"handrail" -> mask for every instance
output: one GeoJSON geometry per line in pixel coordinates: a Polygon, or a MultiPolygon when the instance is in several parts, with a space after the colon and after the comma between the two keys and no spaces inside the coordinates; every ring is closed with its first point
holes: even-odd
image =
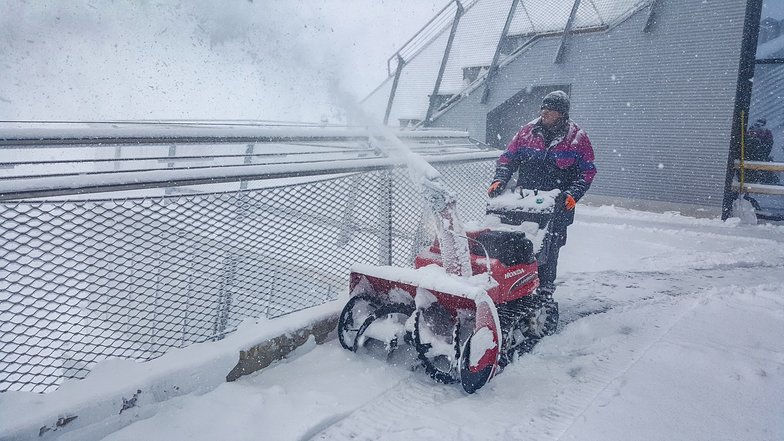
{"type": "MultiPolygon", "coordinates": [[[[176,186],[199,185],[305,177],[389,169],[400,165],[400,158],[391,158],[382,151],[385,141],[377,142],[378,133],[372,128],[269,128],[199,127],[195,129],[165,126],[123,128],[84,125],[60,126],[15,124],[10,127],[0,127],[0,146],[0,168],[13,170],[0,176],[0,200],[12,200],[160,188],[169,189],[176,186]],[[219,141],[205,146],[204,142],[219,141]]],[[[444,129],[395,131],[391,136],[398,138],[411,149],[427,155],[430,162],[442,162],[484,159],[489,150],[480,142],[469,137],[467,132],[444,129]]]]}
{"type": "Polygon", "coordinates": [[[763,194],[779,196],[784,196],[784,186],[776,185],[752,183],[744,182],[742,190],[739,182],[733,179],[732,186],[733,191],[737,193],[746,193],[763,194]]]}
{"type": "MultiPolygon", "coordinates": [[[[746,179],[742,178],[740,182],[736,179],[732,181],[732,190],[739,193],[749,193],[775,195],[784,196],[784,186],[750,182],[746,179]]],[[[740,170],[753,170],[773,172],[784,172],[784,163],[757,161],[748,161],[734,160],[734,168],[740,170]]]]}
{"type": "Polygon", "coordinates": [[[480,99],[480,104],[486,104],[490,93],[490,84],[497,73],[498,69],[498,63],[502,48],[503,42],[508,36],[508,32],[520,0],[512,0],[509,12],[508,12],[506,20],[500,36],[496,46],[494,54],[486,75],[485,88],[480,99]]]}
{"type": "MultiPolygon", "coordinates": [[[[0,121],[0,146],[11,147],[63,146],[68,145],[122,145],[186,143],[193,144],[199,143],[302,142],[323,142],[367,139],[370,129],[366,126],[330,126],[326,127],[314,125],[289,126],[271,125],[250,125],[194,123],[150,123],[140,124],[129,122],[119,125],[110,122],[92,123],[80,123],[76,122],[60,123],[37,122],[31,123],[13,122],[9,126],[0,121]]],[[[414,131],[404,131],[396,132],[396,136],[403,138],[452,137],[468,137],[466,132],[438,128],[414,131]]]]}
{"type": "Polygon", "coordinates": [[[391,76],[392,74],[391,65],[391,61],[399,57],[402,58],[401,52],[410,44],[434,22],[444,11],[448,9],[451,4],[456,2],[456,0],[453,0],[448,3],[438,12],[424,25],[407,41],[402,45],[400,49],[390,56],[387,61],[387,65],[388,75],[391,76]]]}
{"type": "Polygon", "coordinates": [[[454,18],[454,12],[445,13],[447,10],[451,11],[453,7],[457,9],[462,8],[466,11],[479,0],[451,0],[424,25],[407,41],[393,54],[387,60],[387,64],[388,78],[393,76],[394,70],[391,66],[394,59],[402,59],[404,63],[408,62],[420,49],[428,44],[433,38],[446,30],[451,24],[454,18]],[[437,25],[431,26],[438,20],[442,20],[437,25]],[[425,43],[419,43],[420,40],[425,43]],[[418,44],[414,44],[416,40],[418,44]]]}
{"type": "MultiPolygon", "coordinates": [[[[28,176],[23,179],[0,179],[0,201],[113,192],[181,186],[219,184],[252,180],[263,180],[305,177],[384,170],[401,166],[397,159],[384,157],[349,160],[282,164],[240,165],[149,170],[115,171],[100,173],[79,173],[44,176],[28,176]]],[[[495,159],[501,153],[496,150],[428,156],[427,160],[432,163],[461,163],[487,159],[495,159]]]]}
{"type": "MultiPolygon", "coordinates": [[[[746,159],[743,163],[743,168],[753,170],[759,170],[775,172],[784,172],[784,163],[761,161],[747,161],[746,159]]],[[[741,160],[735,160],[734,165],[737,170],[741,168],[741,160]]]]}

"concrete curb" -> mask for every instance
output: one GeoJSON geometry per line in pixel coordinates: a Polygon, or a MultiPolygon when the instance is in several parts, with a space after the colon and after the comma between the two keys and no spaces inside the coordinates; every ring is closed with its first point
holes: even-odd
{"type": "Polygon", "coordinates": [[[227,374],[226,381],[231,382],[241,377],[255,372],[267,367],[275,361],[283,359],[290,353],[307,342],[312,335],[318,345],[330,339],[330,333],[336,330],[339,314],[333,314],[293,333],[282,335],[241,351],[237,365],[227,374]]]}

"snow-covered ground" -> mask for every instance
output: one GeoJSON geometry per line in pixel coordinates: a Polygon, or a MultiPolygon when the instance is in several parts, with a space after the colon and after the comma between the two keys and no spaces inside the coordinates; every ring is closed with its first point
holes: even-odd
{"type": "Polygon", "coordinates": [[[521,358],[474,395],[466,395],[459,387],[436,384],[422,372],[343,350],[335,340],[322,345],[308,344],[286,359],[258,373],[218,387],[206,393],[181,396],[160,405],[154,415],[109,435],[106,440],[368,440],[784,440],[784,245],[784,226],[764,225],[749,227],[727,222],[628,211],[607,207],[579,207],[576,224],[569,230],[570,241],[562,251],[558,292],[562,321],[558,334],[543,339],[532,353],[521,358]]]}

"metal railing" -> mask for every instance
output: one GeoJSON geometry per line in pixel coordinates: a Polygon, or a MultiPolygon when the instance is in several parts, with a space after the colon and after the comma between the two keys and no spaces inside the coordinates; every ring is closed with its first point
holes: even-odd
{"type": "Polygon", "coordinates": [[[387,61],[388,78],[363,100],[363,108],[375,115],[386,124],[414,127],[426,127],[450,107],[483,85],[482,102],[489,98],[492,80],[499,70],[541,38],[561,38],[553,59],[555,63],[565,62],[570,34],[605,31],[645,8],[649,8],[649,15],[653,14],[655,0],[455,0],[450,2],[393,55],[387,61]]]}
{"type": "Polygon", "coordinates": [[[742,161],[736,160],[733,165],[737,171],[736,177],[732,180],[731,189],[737,195],[744,195],[745,199],[749,200],[754,207],[757,217],[761,219],[780,221],[784,220],[784,171],[784,163],[761,161],[742,161]],[[739,180],[741,173],[745,178],[739,180]]]}
{"type": "Polygon", "coordinates": [[[459,15],[459,11],[470,7],[479,0],[451,0],[440,10],[392,55],[387,59],[387,72],[390,77],[394,75],[400,63],[404,64],[416,56],[422,49],[428,45],[440,34],[446,31],[454,22],[459,15]]]}
{"type": "MultiPolygon", "coordinates": [[[[144,182],[110,181],[121,174],[110,168],[99,175],[106,181],[95,194],[90,187],[67,187],[80,181],[78,175],[6,180],[0,207],[0,390],[52,391],[66,378],[83,378],[97,361],[112,357],[149,361],[170,349],[222,338],[245,320],[276,317],[332,300],[345,291],[349,268],[354,262],[410,265],[412,254],[432,236],[431,222],[405,169],[384,158],[372,156],[368,163],[334,160],[328,168],[310,163],[319,173],[303,173],[298,168],[264,176],[256,164],[217,185],[210,176],[146,186],[144,182]],[[35,187],[34,180],[49,179],[47,186],[35,187]],[[68,188],[51,188],[58,181],[68,188]]],[[[472,143],[456,148],[455,138],[443,138],[417,147],[440,155],[435,165],[458,196],[461,213],[466,220],[480,220],[484,209],[484,190],[498,152],[475,150],[473,155],[456,155],[472,143]]],[[[236,149],[247,150],[245,145],[211,146],[216,157],[236,149]]],[[[241,165],[217,166],[216,176],[241,165]]],[[[344,150],[355,141],[332,142],[344,150]]],[[[370,156],[374,148],[358,149],[370,156]]],[[[286,145],[309,144],[301,139],[286,145]]],[[[101,148],[113,155],[113,145],[101,148]]],[[[257,144],[257,152],[271,146],[257,144]]],[[[181,151],[193,146],[178,145],[181,151]]],[[[158,152],[147,152],[157,159],[158,152]]]]}

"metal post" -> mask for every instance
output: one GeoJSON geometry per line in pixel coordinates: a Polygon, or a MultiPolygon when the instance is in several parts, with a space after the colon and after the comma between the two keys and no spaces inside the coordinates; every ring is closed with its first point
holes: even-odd
{"type": "MultiPolygon", "coordinates": [[[[246,146],[246,150],[244,159],[243,163],[247,165],[252,164],[252,157],[254,153],[255,143],[251,143],[246,146]]],[[[240,190],[246,190],[248,186],[248,180],[240,180],[240,190]]]]}
{"type": "Polygon", "coordinates": [[[386,110],[383,123],[387,125],[396,92],[401,74],[404,66],[404,61],[402,57],[398,52],[397,56],[398,62],[395,75],[386,110]]]}
{"type": "Polygon", "coordinates": [[[194,259],[194,255],[196,251],[194,245],[194,248],[188,256],[187,273],[187,295],[185,309],[182,313],[182,330],[180,347],[184,347],[190,344],[189,329],[190,324],[189,321],[192,293],[193,295],[194,275],[194,268],[195,264],[194,259]]]}
{"type": "Polygon", "coordinates": [[[735,175],[734,161],[740,157],[741,134],[745,132],[745,127],[741,120],[741,115],[749,111],[751,100],[756,54],[759,32],[761,13],[763,0],[748,0],[746,10],[741,54],[739,62],[739,68],[734,111],[731,130],[730,147],[728,155],[724,194],[722,209],[722,220],[727,219],[730,215],[732,201],[736,198],[731,185],[735,175]]]}
{"type": "Polygon", "coordinates": [[[113,169],[116,170],[120,170],[121,166],[121,162],[119,161],[122,157],[122,147],[121,145],[117,145],[116,147],[115,145],[115,153],[114,157],[115,161],[113,161],[113,169]]]}
{"type": "Polygon", "coordinates": [[[379,192],[380,194],[378,212],[379,220],[379,265],[391,265],[393,260],[392,254],[393,222],[392,216],[393,212],[393,202],[392,198],[393,192],[393,169],[383,171],[379,183],[379,192]]]}
{"type": "Polygon", "coordinates": [[[485,87],[479,103],[486,104],[489,98],[490,92],[490,84],[497,73],[498,67],[498,60],[500,57],[500,51],[508,33],[509,28],[518,4],[520,0],[513,0],[503,29],[496,48],[485,82],[485,87]]]}
{"type": "Polygon", "coordinates": [[[441,83],[449,57],[460,19],[464,12],[464,8],[460,1],[456,0],[455,1],[457,8],[448,40],[444,53],[441,64],[432,94],[430,96],[429,105],[423,124],[425,127],[429,126],[432,115],[435,109],[436,102],[441,83]]]}
{"type": "Polygon", "coordinates": [[[237,262],[235,256],[230,254],[224,258],[222,269],[220,290],[216,307],[212,341],[222,340],[225,336],[230,316],[233,293],[233,286],[235,282],[237,262]]]}
{"type": "Polygon", "coordinates": [[[388,175],[387,198],[387,255],[388,253],[387,262],[388,266],[393,264],[393,226],[394,224],[392,215],[393,213],[393,186],[394,182],[392,169],[390,170],[388,175]]]}
{"type": "MultiPolygon", "coordinates": [[[[172,158],[176,157],[176,152],[177,148],[176,144],[169,145],[168,153],[168,157],[172,158]]],[[[169,186],[164,189],[164,195],[170,195],[174,193],[174,187],[169,186]]],[[[172,169],[175,167],[175,162],[171,161],[167,163],[167,168],[172,169]]]]}
{"type": "Polygon", "coordinates": [[[554,63],[558,64],[562,62],[565,55],[566,47],[566,42],[568,37],[571,32],[575,16],[580,4],[580,0],[575,0],[571,12],[564,29],[560,44],[555,57],[554,63]]]}
{"type": "Polygon", "coordinates": [[[643,29],[643,32],[647,33],[652,31],[653,26],[656,22],[657,15],[656,12],[657,0],[651,0],[650,8],[646,22],[643,29]]]}
{"type": "Polygon", "coordinates": [[[337,244],[342,247],[348,245],[352,240],[354,229],[354,216],[355,204],[358,197],[358,189],[363,188],[362,182],[363,178],[363,175],[358,175],[351,178],[352,185],[350,187],[348,194],[348,199],[345,206],[339,227],[340,229],[337,240],[337,244]]]}

